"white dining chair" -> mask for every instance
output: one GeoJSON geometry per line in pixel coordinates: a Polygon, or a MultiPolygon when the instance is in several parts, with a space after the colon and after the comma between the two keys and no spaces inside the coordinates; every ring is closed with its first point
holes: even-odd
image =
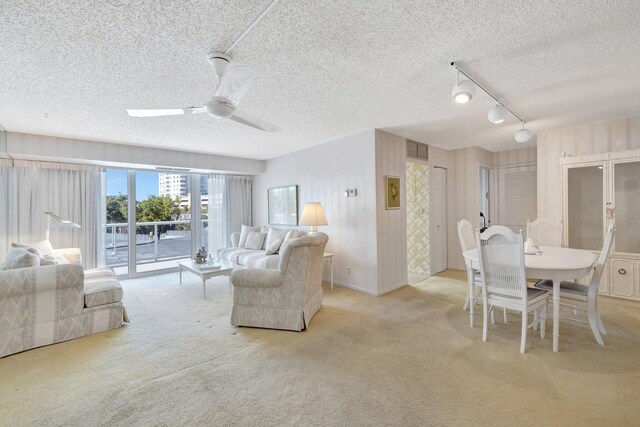
{"type": "MultiPolygon", "coordinates": [[[[569,306],[575,314],[578,310],[586,312],[588,321],[589,322],[573,317],[562,316],[563,318],[583,323],[588,323],[598,344],[604,345],[604,340],[602,336],[607,334],[600,315],[598,305],[598,294],[599,286],[602,275],[612,244],[615,233],[615,224],[611,223],[608,230],[603,247],[596,265],[595,266],[589,285],[584,285],[573,282],[566,281],[562,281],[560,285],[560,305],[569,306]]],[[[549,280],[542,280],[534,285],[535,288],[549,291],[552,295],[553,289],[553,282],[549,280]]]]}
{"type": "Polygon", "coordinates": [[[524,245],[522,232],[516,234],[508,228],[503,226],[492,226],[481,234],[476,230],[476,244],[478,248],[478,257],[483,289],[482,295],[483,303],[483,341],[487,341],[488,335],[488,319],[490,312],[496,307],[501,307],[522,312],[521,341],[520,352],[524,353],[526,349],[527,328],[539,325],[541,337],[545,339],[545,323],[547,307],[548,294],[547,290],[528,288],[525,272],[524,245]],[[528,315],[531,311],[535,312],[533,322],[529,324],[528,315]]]}
{"type": "Polygon", "coordinates": [[[527,239],[532,239],[537,245],[548,246],[555,246],[559,247],[562,246],[562,222],[554,220],[550,218],[541,217],[531,222],[527,219],[527,234],[526,232],[527,239]]]}
{"type": "MultiPolygon", "coordinates": [[[[462,218],[457,224],[457,230],[461,248],[463,253],[468,250],[475,249],[476,245],[473,227],[470,221],[462,218]]],[[[467,267],[467,280],[468,285],[467,294],[463,308],[465,311],[469,307],[471,300],[475,304],[480,294],[481,288],[480,276],[479,272],[467,267]]],[[[473,326],[473,316],[471,319],[471,326],[473,326]]]]}
{"type": "MultiPolygon", "coordinates": [[[[470,319],[470,326],[474,328],[475,320],[475,312],[474,308],[477,303],[482,290],[482,284],[480,274],[480,272],[467,266],[467,294],[463,308],[463,310],[469,309],[470,319]]],[[[466,250],[476,249],[476,241],[472,225],[470,221],[462,218],[457,224],[458,236],[463,254],[466,250]]],[[[506,324],[507,322],[507,310],[503,309],[503,319],[506,324]]],[[[492,313],[492,320],[493,318],[493,311],[492,313]]]]}

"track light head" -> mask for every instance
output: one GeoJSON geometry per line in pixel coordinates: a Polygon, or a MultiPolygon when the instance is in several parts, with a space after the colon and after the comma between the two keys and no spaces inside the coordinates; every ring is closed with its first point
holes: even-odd
{"type": "Polygon", "coordinates": [[[528,129],[524,128],[524,122],[523,125],[521,129],[516,132],[514,137],[516,142],[520,143],[524,143],[529,141],[532,137],[532,133],[528,129]]]}
{"type": "Polygon", "coordinates": [[[498,124],[504,122],[507,116],[508,110],[503,106],[499,104],[491,109],[488,113],[488,119],[490,123],[498,124]]]}
{"type": "Polygon", "coordinates": [[[462,104],[469,102],[474,97],[476,87],[471,81],[467,80],[463,80],[462,82],[457,82],[452,91],[452,96],[455,102],[462,104]]]}

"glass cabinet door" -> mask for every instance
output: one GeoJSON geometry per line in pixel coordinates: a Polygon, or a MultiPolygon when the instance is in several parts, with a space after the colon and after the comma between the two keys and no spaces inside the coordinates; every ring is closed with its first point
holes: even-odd
{"type": "Polygon", "coordinates": [[[567,184],[568,246],[572,248],[593,250],[597,251],[601,249],[603,244],[603,228],[604,216],[603,212],[605,204],[604,195],[604,165],[595,165],[594,166],[572,167],[567,169],[567,184]]]}
{"type": "Polygon", "coordinates": [[[625,253],[640,253],[640,161],[632,162],[618,163],[614,165],[614,202],[616,227],[615,240],[615,251],[625,253]]]}

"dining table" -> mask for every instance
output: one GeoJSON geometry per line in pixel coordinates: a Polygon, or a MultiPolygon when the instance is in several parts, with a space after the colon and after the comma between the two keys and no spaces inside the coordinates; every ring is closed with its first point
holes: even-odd
{"type": "MultiPolygon", "coordinates": [[[[559,347],[560,292],[560,283],[564,280],[577,280],[588,275],[596,260],[596,255],[592,252],[587,250],[548,246],[540,246],[537,254],[525,254],[525,272],[527,279],[547,279],[553,281],[553,292],[552,296],[553,306],[553,351],[558,353],[559,347]]],[[[480,271],[477,249],[471,249],[462,253],[467,267],[477,271],[480,271]]]]}

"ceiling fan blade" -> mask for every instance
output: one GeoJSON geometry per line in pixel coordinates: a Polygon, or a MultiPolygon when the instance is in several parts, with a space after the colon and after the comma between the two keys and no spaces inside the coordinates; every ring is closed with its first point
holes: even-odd
{"type": "Polygon", "coordinates": [[[164,116],[181,115],[195,113],[200,113],[205,112],[204,107],[191,107],[183,109],[179,108],[169,109],[128,109],[126,110],[129,116],[134,117],[155,117],[164,116]]]}
{"type": "Polygon", "coordinates": [[[251,115],[245,112],[240,111],[236,111],[229,119],[255,128],[269,132],[279,132],[283,130],[275,125],[251,115]]]}
{"type": "Polygon", "coordinates": [[[257,75],[256,71],[246,66],[240,65],[232,65],[227,68],[226,74],[221,78],[220,83],[216,91],[215,96],[219,96],[227,98],[237,105],[246,94],[250,88],[257,75]]]}

